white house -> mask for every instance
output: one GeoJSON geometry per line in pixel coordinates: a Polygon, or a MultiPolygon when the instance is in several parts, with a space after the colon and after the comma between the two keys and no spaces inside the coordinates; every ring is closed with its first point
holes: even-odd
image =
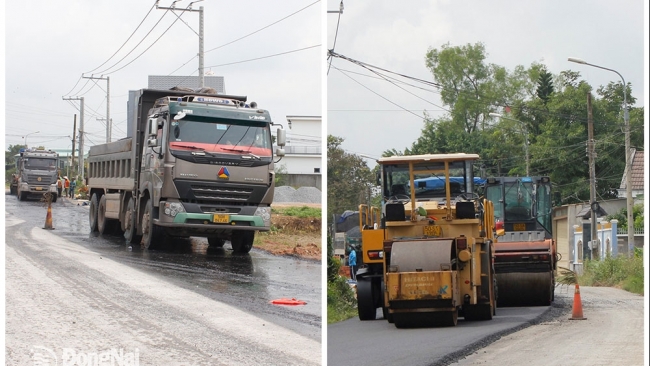
{"type": "Polygon", "coordinates": [[[288,185],[299,187],[300,186],[312,186],[321,189],[322,150],[322,129],[321,131],[322,120],[320,116],[287,116],[287,143],[285,147],[285,157],[277,164],[288,176],[288,185]]]}

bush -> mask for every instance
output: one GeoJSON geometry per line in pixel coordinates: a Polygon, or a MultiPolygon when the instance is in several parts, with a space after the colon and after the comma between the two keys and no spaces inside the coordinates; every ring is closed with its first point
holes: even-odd
{"type": "Polygon", "coordinates": [[[588,286],[604,286],[621,288],[630,292],[644,295],[644,279],[643,254],[641,249],[635,247],[635,253],[633,257],[629,258],[622,256],[615,257],[608,256],[603,260],[585,260],[583,273],[579,278],[578,282],[583,285],[588,286]]]}
{"type": "Polygon", "coordinates": [[[348,283],[346,278],[338,276],[334,281],[328,281],[327,290],[327,322],[329,324],[345,320],[357,315],[356,307],[357,303],[353,291],[348,283]]]}

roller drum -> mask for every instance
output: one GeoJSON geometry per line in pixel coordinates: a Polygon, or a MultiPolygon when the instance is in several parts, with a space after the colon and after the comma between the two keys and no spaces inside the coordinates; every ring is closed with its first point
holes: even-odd
{"type": "Polygon", "coordinates": [[[496,273],[498,293],[497,303],[499,307],[508,306],[546,306],[550,305],[554,289],[552,277],[552,274],[548,272],[538,273],[496,273]]]}

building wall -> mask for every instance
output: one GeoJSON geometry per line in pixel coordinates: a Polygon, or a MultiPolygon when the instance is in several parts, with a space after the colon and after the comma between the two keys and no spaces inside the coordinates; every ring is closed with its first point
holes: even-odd
{"type": "Polygon", "coordinates": [[[288,180],[287,184],[295,187],[306,186],[316,187],[321,190],[322,184],[322,136],[321,129],[322,124],[320,116],[287,116],[287,144],[285,147],[285,156],[276,166],[276,170],[279,168],[285,172],[288,180]]]}

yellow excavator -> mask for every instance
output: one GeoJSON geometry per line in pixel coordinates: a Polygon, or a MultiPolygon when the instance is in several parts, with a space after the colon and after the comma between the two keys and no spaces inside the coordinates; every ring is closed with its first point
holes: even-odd
{"type": "Polygon", "coordinates": [[[479,155],[459,153],[386,157],[377,160],[380,167],[379,180],[384,198],[381,209],[360,205],[360,222],[362,238],[363,266],[357,274],[358,317],[362,320],[376,319],[377,308],[381,307],[385,319],[399,327],[422,326],[456,326],[459,315],[468,320],[490,320],[496,312],[497,293],[494,266],[494,209],[491,201],[479,198],[473,187],[485,181],[473,176],[473,162],[479,159],[479,155]]]}

